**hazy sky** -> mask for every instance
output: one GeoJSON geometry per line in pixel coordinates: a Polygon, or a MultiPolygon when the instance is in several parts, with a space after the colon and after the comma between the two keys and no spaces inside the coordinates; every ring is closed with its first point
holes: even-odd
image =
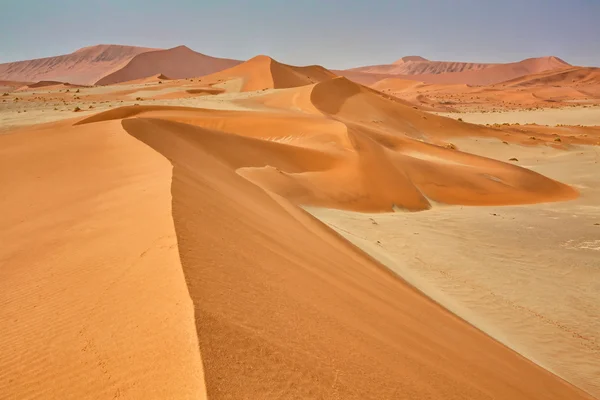
{"type": "Polygon", "coordinates": [[[282,62],[299,65],[320,64],[330,68],[345,68],[371,64],[390,63],[405,55],[420,55],[430,59],[463,61],[508,62],[536,56],[555,55],[573,64],[600,66],[600,0],[301,0],[291,1],[259,0],[0,0],[0,63],[69,53],[84,46],[102,43],[113,43],[166,48],[184,44],[199,52],[214,56],[247,59],[258,54],[266,54],[282,62]]]}

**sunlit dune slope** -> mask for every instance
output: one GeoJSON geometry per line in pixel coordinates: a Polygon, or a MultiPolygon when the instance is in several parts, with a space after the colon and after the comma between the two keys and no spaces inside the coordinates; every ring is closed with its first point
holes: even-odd
{"type": "Polygon", "coordinates": [[[266,89],[277,89],[304,86],[335,77],[333,73],[320,66],[315,66],[297,67],[280,63],[267,56],[261,55],[253,58],[239,65],[224,71],[204,77],[201,82],[214,83],[212,84],[230,81],[236,81],[240,83],[236,85],[230,91],[252,91],[266,89]]]}

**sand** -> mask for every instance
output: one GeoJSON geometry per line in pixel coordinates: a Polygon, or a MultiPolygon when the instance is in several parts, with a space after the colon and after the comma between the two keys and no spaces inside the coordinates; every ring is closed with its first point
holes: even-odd
{"type": "Polygon", "coordinates": [[[241,63],[241,61],[229,59],[212,57],[196,52],[185,46],[179,46],[165,50],[159,50],[142,53],[132,58],[124,67],[105,76],[95,82],[98,85],[108,85],[141,79],[163,74],[171,79],[190,78],[214,73],[229,68],[241,63]]]}
{"type": "Polygon", "coordinates": [[[553,126],[560,125],[569,125],[600,126],[600,106],[590,106],[585,108],[579,107],[571,107],[559,109],[521,110],[497,112],[495,113],[466,112],[456,113],[440,113],[439,115],[457,119],[460,118],[466,122],[478,124],[533,124],[553,126]]]}
{"type": "Polygon", "coordinates": [[[130,46],[112,45],[98,45],[80,49],[70,54],[31,60],[0,64],[0,80],[24,81],[33,82],[48,80],[66,82],[74,84],[91,85],[104,76],[122,67],[136,55],[156,49],[130,46]]]}
{"type": "Polygon", "coordinates": [[[518,62],[501,64],[490,64],[455,62],[429,61],[410,61],[386,65],[362,67],[335,72],[359,83],[368,85],[375,82],[368,75],[379,76],[378,80],[389,78],[399,78],[439,84],[466,84],[476,86],[491,85],[528,75],[548,71],[559,70],[571,67],[568,63],[556,57],[551,56],[526,59],[518,62]]]}
{"type": "MultiPolygon", "coordinates": [[[[69,91],[24,92],[0,109],[0,119],[27,107],[46,114],[54,101],[69,107],[76,102],[98,106],[89,112],[65,113],[67,119],[33,126],[34,118],[0,134],[0,185],[10,189],[10,196],[0,196],[0,206],[8,216],[0,222],[2,273],[0,281],[0,323],[11,328],[0,332],[0,391],[12,398],[195,398],[486,399],[592,399],[575,384],[589,391],[594,353],[561,336],[557,343],[574,352],[564,357],[551,345],[526,350],[494,334],[511,330],[511,314],[483,325],[448,306],[424,289],[416,290],[411,279],[378,262],[302,209],[307,206],[364,213],[377,211],[382,218],[392,218],[394,211],[424,211],[401,214],[416,221],[470,204],[475,211],[494,206],[531,204],[537,210],[589,201],[580,187],[549,170],[533,171],[526,162],[492,158],[476,146],[494,140],[509,150],[524,142],[531,148],[572,154],[573,146],[596,142],[600,133],[590,128],[564,128],[560,133],[561,143],[549,132],[483,127],[431,114],[409,102],[354,83],[317,66],[295,67],[261,56],[205,79],[149,81],[69,91]],[[588,371],[573,361],[576,355],[590,364],[588,371]],[[540,138],[529,144],[532,131],[540,138]]],[[[557,278],[543,283],[515,286],[522,294],[556,287],[557,278]]],[[[576,274],[562,290],[564,296],[577,296],[584,275],[576,274]]],[[[574,331],[588,336],[595,328],[594,322],[581,316],[585,326],[574,331]]],[[[562,314],[545,307],[540,314],[559,322],[562,314]]],[[[553,335],[533,319],[529,331],[553,335]]],[[[589,170],[589,159],[574,160],[574,167],[589,170]]],[[[575,248],[594,246],[585,239],[567,244],[575,248]]],[[[580,301],[593,313],[593,293],[580,301]]]]}
{"type": "Polygon", "coordinates": [[[1,259],[0,319],[4,328],[0,331],[0,392],[3,398],[72,398],[87,399],[112,398],[201,398],[203,391],[202,368],[193,321],[193,306],[186,291],[171,212],[171,167],[167,161],[125,133],[118,122],[109,122],[100,126],[72,128],[69,123],[33,132],[1,136],[0,179],[4,188],[10,188],[10,196],[1,196],[0,205],[6,212],[0,223],[1,259]]]}
{"type": "Polygon", "coordinates": [[[480,154],[501,159],[517,157],[520,164],[573,185],[582,191],[582,196],[574,201],[526,207],[436,207],[427,213],[411,214],[364,214],[322,209],[309,209],[312,213],[444,306],[505,344],[595,396],[599,396],[600,352],[599,298],[600,272],[596,266],[600,247],[600,217],[598,179],[600,149],[588,146],[575,148],[570,151],[504,145],[500,142],[467,139],[458,142],[461,147],[480,154]]]}

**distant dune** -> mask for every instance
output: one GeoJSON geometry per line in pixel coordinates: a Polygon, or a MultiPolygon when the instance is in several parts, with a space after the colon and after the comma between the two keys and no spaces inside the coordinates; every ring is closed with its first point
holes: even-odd
{"type": "Polygon", "coordinates": [[[241,63],[241,61],[236,60],[212,57],[196,52],[185,46],[180,46],[170,49],[153,51],[140,54],[133,58],[127,65],[111,74],[104,77],[95,83],[99,85],[107,85],[136,80],[162,74],[172,79],[176,79],[198,77],[226,69],[241,63]]]}
{"type": "Polygon", "coordinates": [[[48,80],[87,85],[93,84],[102,77],[121,67],[138,54],[153,50],[149,48],[115,45],[97,45],[80,49],[71,54],[37,59],[0,64],[0,80],[7,80],[33,82],[48,80]]]}
{"type": "Polygon", "coordinates": [[[556,57],[551,57],[532,58],[513,63],[498,64],[457,63],[433,61],[404,62],[385,65],[356,68],[335,72],[359,83],[370,85],[379,80],[393,77],[417,80],[428,83],[483,85],[489,85],[531,74],[571,67],[568,63],[556,57]],[[368,76],[371,74],[377,77],[368,76]]]}
{"type": "Polygon", "coordinates": [[[300,67],[292,66],[280,63],[267,56],[259,55],[241,64],[227,70],[223,71],[205,77],[201,80],[208,83],[217,84],[222,82],[235,81],[233,85],[228,85],[229,91],[252,91],[266,89],[275,89],[288,88],[308,85],[337,76],[330,71],[318,65],[300,67]]]}
{"type": "Polygon", "coordinates": [[[600,68],[588,67],[574,67],[558,70],[552,70],[524,76],[499,83],[500,85],[518,87],[541,86],[575,86],[600,85],[600,68]]]}

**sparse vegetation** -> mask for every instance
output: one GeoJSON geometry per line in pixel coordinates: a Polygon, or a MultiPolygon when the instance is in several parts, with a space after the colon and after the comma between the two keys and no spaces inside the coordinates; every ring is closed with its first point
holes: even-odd
{"type": "Polygon", "coordinates": [[[557,137],[553,140],[556,142],[561,142],[562,141],[560,137],[557,137]]]}
{"type": "Polygon", "coordinates": [[[518,163],[518,159],[513,157],[514,158],[510,158],[509,161],[517,161],[518,163]]]}
{"type": "Polygon", "coordinates": [[[78,88],[75,93],[80,93],[80,91],[78,88]]]}
{"type": "Polygon", "coordinates": [[[82,111],[81,110],[81,108],[77,106],[78,107],[75,107],[73,111],[76,112],[82,111]]]}
{"type": "Polygon", "coordinates": [[[144,100],[140,97],[137,97],[136,100],[138,101],[142,101],[144,100]]]}
{"type": "Polygon", "coordinates": [[[9,96],[9,93],[5,92],[5,94],[4,92],[2,96],[9,96]]]}
{"type": "Polygon", "coordinates": [[[461,118],[456,119],[461,122],[463,122],[463,119],[461,118]]]}
{"type": "Polygon", "coordinates": [[[447,143],[445,146],[445,148],[453,150],[456,150],[457,149],[456,145],[455,145],[452,143],[447,143]]]}

